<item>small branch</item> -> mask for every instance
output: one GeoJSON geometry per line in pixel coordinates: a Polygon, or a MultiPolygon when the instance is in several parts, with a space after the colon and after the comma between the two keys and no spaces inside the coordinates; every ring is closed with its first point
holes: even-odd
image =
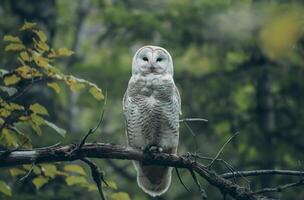
{"type": "Polygon", "coordinates": [[[178,170],[179,169],[175,167],[175,170],[178,178],[183,187],[187,190],[186,191],[190,192],[190,191],[187,186],[186,186],[182,180],[178,170]]]}
{"type": "Polygon", "coordinates": [[[213,159],[208,166],[208,168],[211,168],[215,160],[217,160],[221,153],[225,147],[233,138],[239,134],[238,132],[236,133],[229,138],[222,146],[216,155],[213,159]]]}
{"type": "Polygon", "coordinates": [[[107,182],[104,179],[104,172],[102,172],[96,164],[89,159],[87,158],[82,158],[79,160],[81,160],[90,166],[91,170],[91,175],[98,189],[100,196],[102,200],[106,200],[105,196],[103,192],[102,186],[102,182],[104,182],[106,186],[108,186],[107,182]]]}
{"type": "Polygon", "coordinates": [[[92,134],[96,132],[96,131],[100,126],[103,121],[104,118],[105,108],[107,101],[107,91],[105,92],[104,103],[102,111],[99,122],[98,123],[96,127],[95,128],[91,128],[85,136],[84,136],[76,150],[78,150],[82,148],[82,147],[85,143],[88,137],[92,134]]]}
{"type": "Polygon", "coordinates": [[[199,118],[186,118],[184,119],[180,119],[179,121],[180,123],[187,122],[208,122],[208,120],[207,119],[199,118]]]}
{"type": "Polygon", "coordinates": [[[284,185],[280,185],[276,187],[272,188],[264,188],[260,190],[254,192],[251,194],[262,194],[266,193],[281,192],[284,190],[285,190],[289,188],[300,186],[304,185],[304,179],[302,179],[298,181],[293,183],[289,183],[284,185]]]}
{"type": "Polygon", "coordinates": [[[31,167],[25,175],[19,179],[19,181],[23,181],[23,180],[27,179],[32,172],[35,166],[35,163],[32,163],[31,167]]]}
{"type": "Polygon", "coordinates": [[[221,177],[229,179],[229,178],[238,177],[248,177],[253,176],[270,175],[281,175],[298,176],[302,176],[304,175],[304,171],[285,170],[284,170],[254,170],[250,171],[236,171],[232,173],[231,172],[222,174],[221,177]]]}
{"type": "Polygon", "coordinates": [[[192,169],[189,169],[191,175],[194,181],[198,188],[203,200],[207,200],[207,196],[205,191],[202,187],[195,174],[192,169]]]}

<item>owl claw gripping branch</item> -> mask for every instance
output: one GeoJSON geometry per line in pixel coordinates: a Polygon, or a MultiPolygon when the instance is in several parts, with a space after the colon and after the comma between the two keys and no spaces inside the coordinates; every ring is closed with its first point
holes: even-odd
{"type": "MultiPolygon", "coordinates": [[[[128,145],[133,148],[141,150],[143,149],[152,152],[161,152],[175,154],[177,151],[179,135],[179,115],[181,112],[181,103],[180,96],[173,79],[173,63],[170,54],[163,48],[156,46],[144,46],[135,53],[132,63],[132,75],[129,81],[128,87],[123,100],[123,107],[126,120],[126,132],[128,139],[128,145]]],[[[145,192],[152,196],[157,196],[166,192],[170,186],[172,167],[149,165],[144,165],[140,162],[134,161],[134,165],[137,172],[137,183],[145,192]]]]}

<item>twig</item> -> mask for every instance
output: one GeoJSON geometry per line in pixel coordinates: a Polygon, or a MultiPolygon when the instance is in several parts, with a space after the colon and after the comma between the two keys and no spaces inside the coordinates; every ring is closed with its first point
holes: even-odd
{"type": "Polygon", "coordinates": [[[218,159],[218,158],[227,144],[236,136],[240,133],[237,132],[229,138],[222,146],[216,155],[213,159],[208,166],[208,168],[211,168],[215,160],[218,159]]]}
{"type": "Polygon", "coordinates": [[[35,163],[33,162],[30,169],[29,170],[24,176],[19,179],[19,181],[23,181],[23,180],[27,179],[32,172],[35,166],[35,163]]]}
{"type": "MultiPolygon", "coordinates": [[[[234,182],[236,182],[236,177],[240,177],[244,179],[246,181],[248,189],[249,187],[250,189],[250,182],[246,177],[241,174],[240,175],[238,170],[237,172],[234,167],[226,161],[224,159],[218,158],[214,161],[217,162],[222,162],[230,172],[224,174],[228,174],[232,176],[228,178],[233,178],[234,182]],[[238,174],[238,176],[235,175],[238,174]]],[[[190,154],[190,156],[199,158],[200,159],[207,160],[211,160],[211,161],[215,158],[204,156],[202,156],[198,154],[190,154]]],[[[225,176],[224,178],[226,178],[225,176]]]]}
{"type": "Polygon", "coordinates": [[[103,192],[102,186],[102,182],[104,182],[105,185],[108,186],[107,182],[104,179],[104,172],[102,172],[96,164],[89,159],[87,158],[81,158],[81,160],[90,166],[91,172],[92,177],[98,189],[100,196],[102,200],[106,200],[105,196],[103,192]]]}
{"type": "Polygon", "coordinates": [[[107,101],[107,89],[105,93],[104,103],[102,111],[99,122],[98,123],[96,127],[95,128],[91,128],[85,136],[84,136],[76,150],[78,150],[82,148],[86,141],[88,137],[92,134],[96,132],[96,131],[100,126],[103,121],[104,118],[105,108],[107,101]]]}
{"type": "Polygon", "coordinates": [[[180,123],[187,122],[208,122],[208,120],[207,119],[199,118],[186,118],[184,119],[180,119],[179,121],[180,123]]]}
{"type": "Polygon", "coordinates": [[[189,188],[186,186],[182,180],[178,170],[179,169],[175,167],[175,170],[178,178],[183,187],[187,190],[186,191],[190,192],[189,188]]]}
{"type": "Polygon", "coordinates": [[[191,169],[189,169],[191,175],[194,181],[198,188],[203,200],[207,200],[207,196],[205,191],[200,184],[193,170],[191,169]]]}
{"type": "Polygon", "coordinates": [[[236,171],[233,173],[225,173],[220,176],[227,179],[234,177],[246,177],[253,176],[270,175],[283,175],[298,176],[302,176],[304,175],[304,171],[285,170],[284,170],[254,170],[250,171],[236,171]]]}
{"type": "Polygon", "coordinates": [[[254,194],[262,194],[266,193],[281,192],[284,190],[288,189],[289,188],[300,186],[304,185],[304,179],[302,179],[296,182],[290,183],[284,185],[280,185],[276,187],[272,188],[264,188],[260,190],[258,190],[254,192],[251,193],[254,194]]]}

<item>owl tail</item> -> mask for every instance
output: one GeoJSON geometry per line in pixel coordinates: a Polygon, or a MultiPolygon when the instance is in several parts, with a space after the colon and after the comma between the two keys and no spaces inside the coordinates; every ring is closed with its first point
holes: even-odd
{"type": "Polygon", "coordinates": [[[171,174],[172,168],[170,167],[161,166],[149,165],[144,165],[140,162],[134,161],[134,164],[137,171],[137,182],[140,188],[142,188],[144,192],[148,193],[151,196],[158,196],[164,193],[168,190],[169,187],[171,182],[171,174]]]}

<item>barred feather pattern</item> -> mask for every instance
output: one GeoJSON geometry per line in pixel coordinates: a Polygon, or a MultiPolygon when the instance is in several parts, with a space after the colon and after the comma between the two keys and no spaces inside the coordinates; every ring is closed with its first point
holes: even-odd
{"type": "MultiPolygon", "coordinates": [[[[128,145],[131,147],[142,150],[151,146],[161,147],[166,153],[176,153],[178,144],[179,131],[180,97],[172,76],[173,75],[167,74],[158,75],[152,74],[145,75],[135,74],[130,79],[127,90],[125,94],[123,104],[126,121],[126,130],[128,141],[128,145]]],[[[152,196],[162,195],[169,187],[171,180],[171,168],[160,166],[145,166],[137,162],[133,162],[137,171],[137,180],[138,184],[144,191],[152,196]]]]}

